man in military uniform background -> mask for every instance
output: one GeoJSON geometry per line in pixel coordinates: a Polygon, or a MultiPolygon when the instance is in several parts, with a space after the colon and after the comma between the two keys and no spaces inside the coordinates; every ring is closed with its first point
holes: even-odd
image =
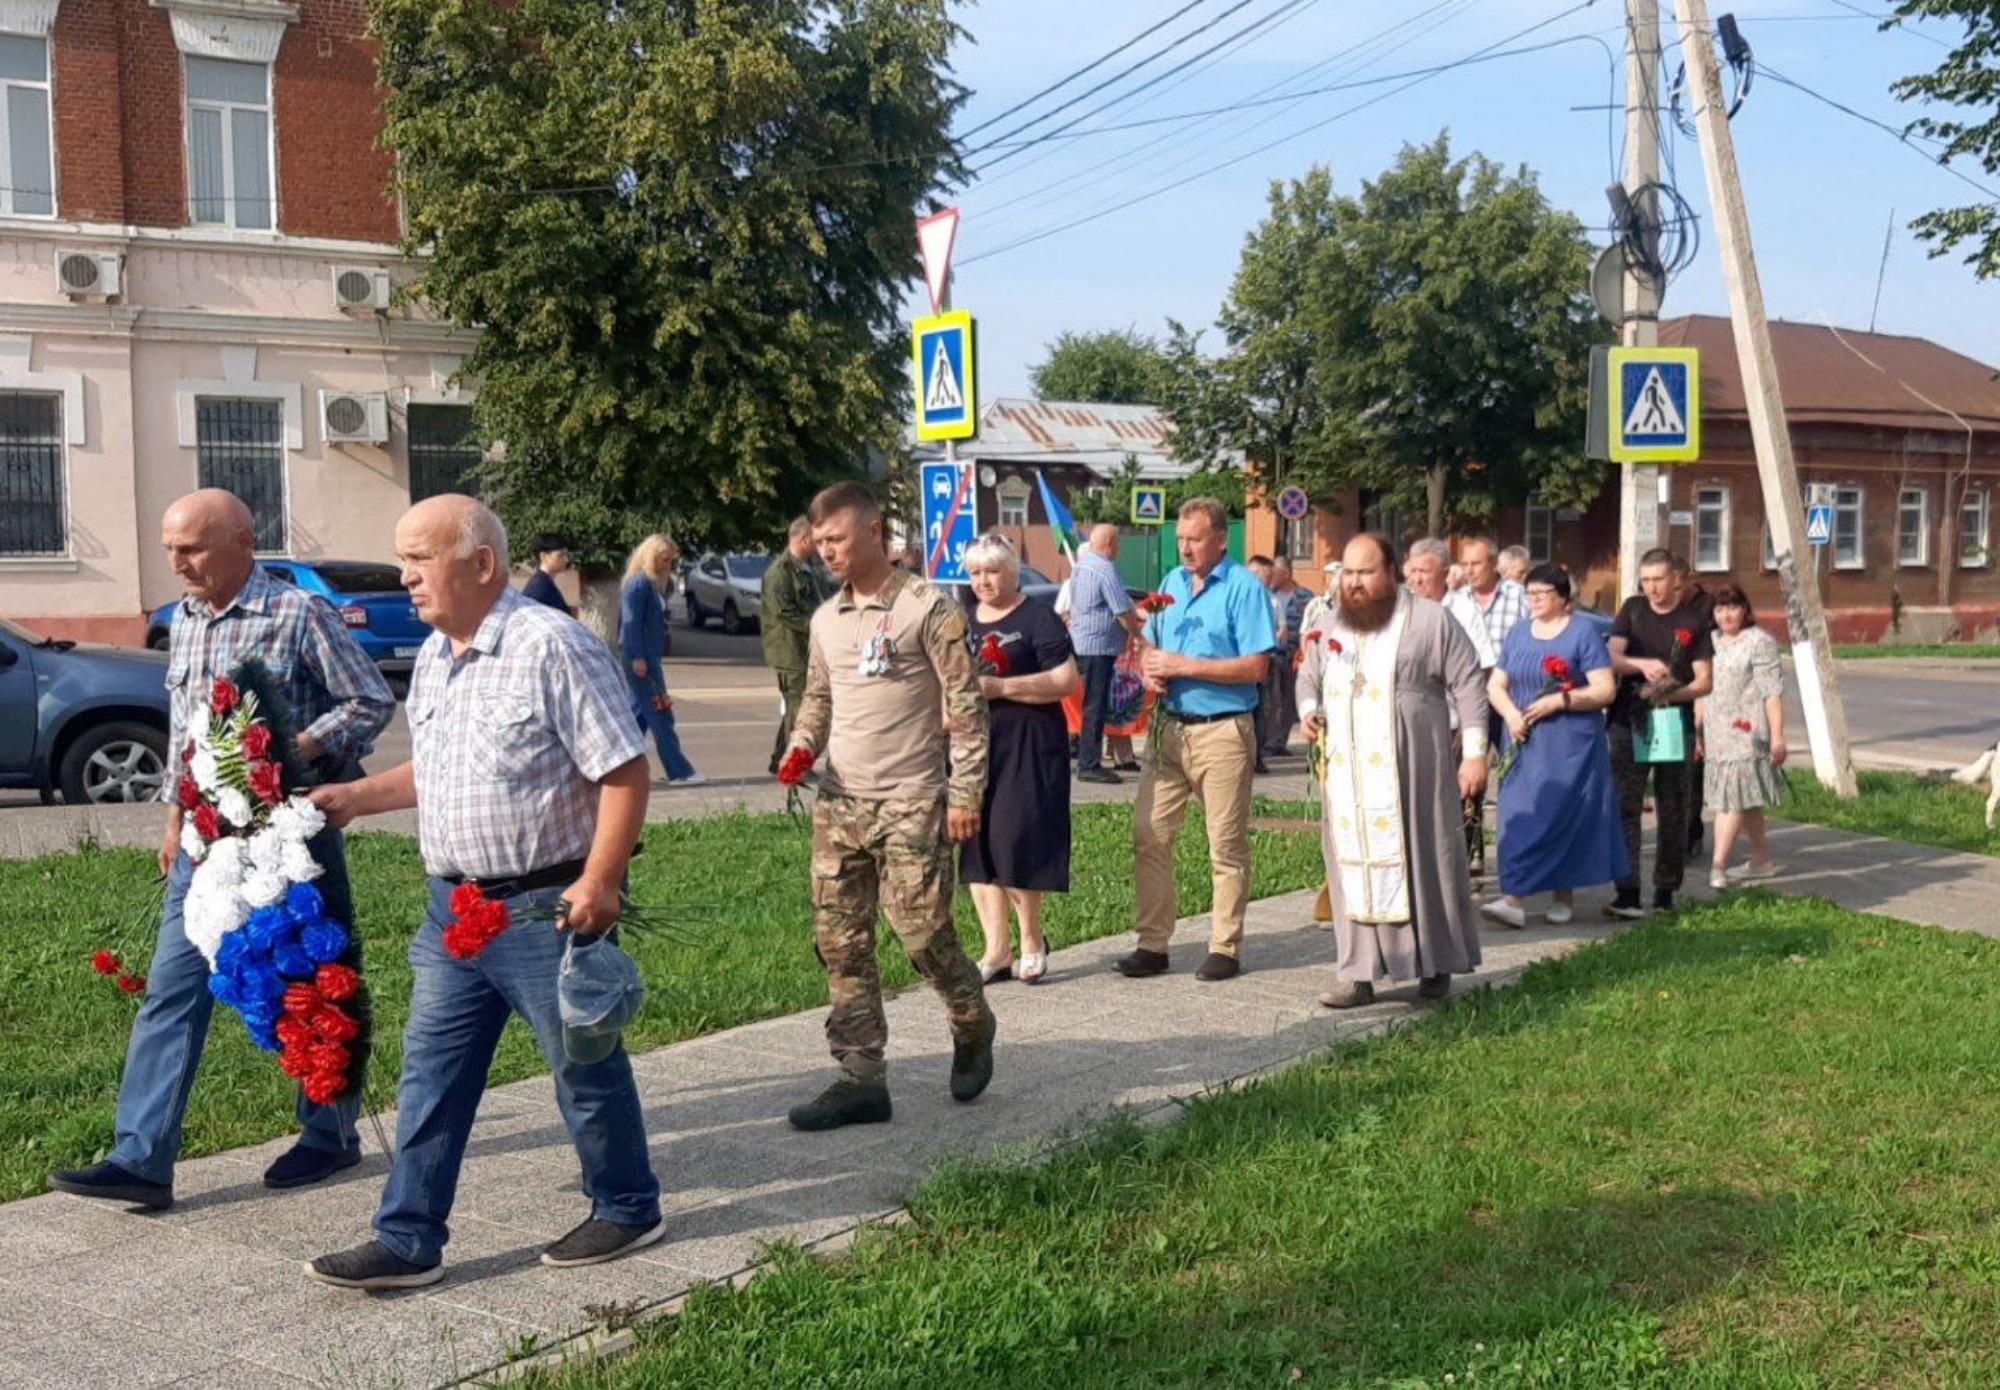
{"type": "Polygon", "coordinates": [[[813,564],[812,524],[804,515],[791,522],[786,549],[771,561],[763,576],[760,625],[765,659],[777,679],[782,701],[781,720],[768,770],[774,774],[790,740],[804,695],[808,662],[810,618],[828,595],[813,564]]]}
{"type": "Polygon", "coordinates": [[[990,1082],[995,1021],[953,921],[953,846],[978,830],[987,763],[986,711],[960,605],[919,574],[891,566],[875,497],[859,483],[841,483],[820,492],[809,510],[816,547],[841,589],[811,617],[807,684],[791,744],[821,758],[821,785],[814,811],[812,866],[816,945],[829,977],[828,1041],[841,1075],[821,1096],[791,1109],[790,1123],[807,1131],[891,1119],[885,1056],[886,1032],[876,955],[878,904],[915,967],[943,999],[954,1044],[950,1086],[955,1100],[974,1100],[990,1082]]]}

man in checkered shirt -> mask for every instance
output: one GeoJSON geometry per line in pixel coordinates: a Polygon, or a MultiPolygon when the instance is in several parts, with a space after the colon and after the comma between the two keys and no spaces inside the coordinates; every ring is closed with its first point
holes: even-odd
{"type": "MultiPolygon", "coordinates": [[[[358,763],[393,716],[394,698],[377,670],[326,600],[273,580],[254,562],[254,518],[242,501],[221,489],[205,489],[177,500],[162,517],[163,546],[186,591],[172,624],[167,675],[174,774],[163,779],[163,798],[170,806],[157,864],[167,881],[160,928],[120,1087],[114,1145],[106,1159],[90,1168],[57,1172],[50,1181],[58,1190],[155,1209],[171,1206],[173,1169],[181,1143],[181,1127],[213,1009],[208,962],[184,935],[183,905],[194,867],[181,848],[183,811],[174,799],[189,742],[206,724],[212,685],[254,655],[269,668],[285,696],[301,757],[319,780],[358,774],[358,763]]],[[[265,1183],[278,1189],[309,1184],[358,1163],[359,1086],[331,1105],[317,1105],[299,1095],[296,1112],[303,1131],[297,1145],[266,1170],[265,1183]]],[[[307,846],[326,872],[317,883],[332,916],[352,927],[353,911],[340,833],[329,828],[307,846]]]]}
{"type": "Polygon", "coordinates": [[[611,929],[620,914],[626,869],[643,826],[649,774],[620,669],[607,647],[583,626],[509,588],[507,538],[496,516],[473,498],[446,494],[412,507],[396,528],[396,546],[418,614],[436,630],[417,658],[409,701],[413,760],[393,770],[313,794],[333,825],[394,809],[417,808],[421,854],[430,880],[430,908],[412,946],[413,998],[405,1034],[395,1160],[374,1224],[375,1240],[311,1261],[307,1274],[320,1282],[361,1290],[415,1287],[438,1281],[461,1162],[503,1027],[512,1012],[532,1028],[554,1073],[557,1097],[582,1167],[591,1216],[542,1252],[545,1265],[599,1264],[654,1243],[665,1232],[630,1061],[621,1043],[595,1063],[574,1062],[566,1050],[557,994],[566,930],[587,938],[611,929]],[[506,906],[510,924],[469,959],[456,957],[444,946],[453,890],[469,881],[506,906]]]}

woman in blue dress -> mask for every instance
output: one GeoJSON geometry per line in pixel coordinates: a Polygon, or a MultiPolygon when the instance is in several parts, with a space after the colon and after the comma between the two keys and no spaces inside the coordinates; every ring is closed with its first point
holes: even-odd
{"type": "Polygon", "coordinates": [[[1615,684],[1606,642],[1570,611],[1571,582],[1563,568],[1546,562],[1530,569],[1526,581],[1529,619],[1510,631],[1489,684],[1489,700],[1506,727],[1498,806],[1498,855],[1502,896],[1481,908],[1488,918],[1516,928],[1526,925],[1525,896],[1553,890],[1547,921],[1560,925],[1573,919],[1573,889],[1614,882],[1629,875],[1603,713],[1615,696],[1615,684]]]}

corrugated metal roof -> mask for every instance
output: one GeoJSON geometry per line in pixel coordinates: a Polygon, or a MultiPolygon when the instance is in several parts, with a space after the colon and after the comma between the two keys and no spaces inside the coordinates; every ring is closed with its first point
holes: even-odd
{"type": "MultiPolygon", "coordinates": [[[[1875,425],[1894,429],[1959,431],[1954,415],[1964,418],[1976,431],[2000,430],[2000,386],[1991,367],[1925,339],[1781,321],[1771,323],[1772,344],[1788,421],[1875,425]]],[[[1660,323],[1661,345],[1698,347],[1702,353],[1703,414],[1743,415],[1746,411],[1741,371],[1729,319],[1699,314],[1660,323]]]]}
{"type": "MultiPolygon", "coordinates": [[[[997,398],[981,409],[979,437],[959,445],[959,457],[971,460],[1072,464],[1087,467],[1107,479],[1119,472],[1128,457],[1135,459],[1144,479],[1178,479],[1196,471],[1194,466],[1174,458],[1170,448],[1171,425],[1165,413],[1155,406],[1034,400],[1030,398],[997,398]]],[[[1240,453],[1221,461],[1241,467],[1240,453]]]]}

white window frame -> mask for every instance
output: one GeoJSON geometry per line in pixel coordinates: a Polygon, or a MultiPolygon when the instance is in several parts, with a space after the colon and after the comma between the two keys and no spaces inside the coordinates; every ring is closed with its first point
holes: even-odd
{"type": "Polygon", "coordinates": [[[199,54],[183,56],[183,147],[189,224],[202,227],[222,227],[273,235],[280,231],[280,216],[275,119],[274,62],[234,58],[211,58],[199,54]],[[266,169],[270,196],[269,219],[266,226],[244,227],[239,223],[240,201],[235,185],[235,166],[233,156],[233,112],[261,112],[266,126],[266,169]],[[264,99],[261,105],[187,96],[187,56],[200,57],[207,61],[232,62],[261,67],[264,75],[264,99]],[[196,212],[201,201],[194,192],[193,114],[198,110],[218,113],[221,139],[221,163],[224,177],[223,220],[205,220],[196,212]]]}
{"type": "Polygon", "coordinates": [[[1004,528],[1026,528],[1030,523],[1032,490],[1020,478],[1007,478],[996,488],[997,526],[1004,528]]]}
{"type": "Polygon", "coordinates": [[[1861,570],[1866,568],[1865,490],[1860,487],[1839,486],[1833,489],[1834,531],[1831,548],[1834,552],[1832,562],[1835,570],[1861,570]],[[1843,518],[1851,515],[1853,554],[1846,554],[1843,518]]]}
{"type": "Polygon", "coordinates": [[[1927,568],[1930,562],[1931,537],[1930,490],[1926,485],[1904,486],[1899,490],[1896,521],[1896,556],[1898,566],[1904,568],[1927,568]],[[1904,545],[1904,521],[1912,506],[1916,509],[1917,524],[1914,553],[1906,552],[1904,545]]]}
{"type": "Polygon", "coordinates": [[[1305,515],[1296,519],[1281,517],[1280,547],[1288,560],[1310,562],[1316,557],[1316,512],[1310,508],[1305,515]]]}
{"type": "Polygon", "coordinates": [[[1956,530],[1956,541],[1958,553],[1958,567],[1962,569],[1981,569],[1990,567],[1992,562],[1990,543],[1992,493],[1987,488],[1968,488],[1961,498],[1956,530]],[[1966,520],[1969,512],[1976,516],[1976,528],[1968,535],[1966,520]]]}
{"type": "Polygon", "coordinates": [[[1524,520],[1524,546],[1528,550],[1531,563],[1547,563],[1553,559],[1553,533],[1555,516],[1554,509],[1536,502],[1530,502],[1526,506],[1524,520]]]}
{"type": "Polygon", "coordinates": [[[52,221],[57,217],[56,160],[52,81],[53,52],[48,36],[8,31],[5,37],[37,42],[42,45],[45,77],[39,82],[28,79],[12,78],[0,79],[0,215],[42,221],[52,221]],[[40,92],[43,97],[50,165],[47,171],[49,208],[46,212],[24,212],[16,207],[17,184],[12,163],[12,131],[6,119],[9,108],[6,91],[16,87],[40,92]]]}
{"type": "Polygon", "coordinates": [[[1731,568],[1733,534],[1730,509],[1731,490],[1725,485],[1709,485],[1695,488],[1689,551],[1693,569],[1698,572],[1723,573],[1731,568]],[[1717,556],[1711,561],[1704,561],[1701,552],[1704,517],[1712,518],[1716,525],[1717,556]]]}

